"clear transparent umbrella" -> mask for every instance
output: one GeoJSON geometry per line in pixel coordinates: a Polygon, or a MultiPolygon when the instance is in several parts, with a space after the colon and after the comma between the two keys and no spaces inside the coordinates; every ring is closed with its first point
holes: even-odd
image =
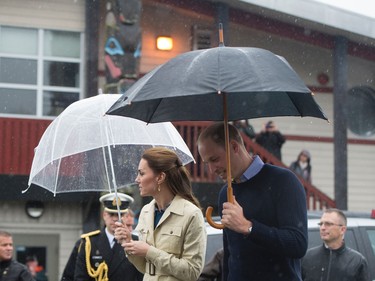
{"type": "Polygon", "coordinates": [[[139,120],[117,116],[106,115],[105,113],[115,101],[119,99],[120,95],[114,94],[103,94],[78,101],[68,107],[48,126],[35,150],[28,184],[29,188],[22,192],[28,191],[32,183],[50,191],[54,194],[66,192],[85,191],[99,191],[116,192],[119,187],[134,183],[140,158],[145,149],[158,146],[170,148],[176,152],[184,165],[195,160],[188,147],[172,123],[168,122],[153,124],[148,124],[139,120]]]}

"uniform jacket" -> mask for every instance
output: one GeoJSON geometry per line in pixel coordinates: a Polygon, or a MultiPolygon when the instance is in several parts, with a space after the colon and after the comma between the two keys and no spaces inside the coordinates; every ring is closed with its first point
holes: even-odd
{"type": "Polygon", "coordinates": [[[72,281],[74,280],[74,276],[76,261],[78,253],[78,250],[82,240],[80,238],[76,243],[72,251],[64,269],[61,279],[61,281],[72,281]]]}
{"type": "Polygon", "coordinates": [[[329,249],[323,245],[310,249],[302,261],[302,277],[304,281],[368,281],[369,279],[368,267],[367,262],[363,255],[356,251],[345,246],[345,243],[343,246],[336,250],[329,249]]]}
{"type": "Polygon", "coordinates": [[[155,200],[144,206],[141,211],[138,224],[136,228],[140,234],[140,240],[145,241],[151,246],[148,251],[146,257],[129,256],[129,260],[138,268],[138,270],[145,273],[144,280],[161,280],[170,281],[174,280],[193,281],[197,280],[203,268],[205,257],[207,236],[202,211],[195,205],[179,196],[175,196],[171,204],[165,211],[154,231],[155,200]]]}
{"type": "Polygon", "coordinates": [[[4,261],[0,262],[0,281],[35,281],[31,274],[28,270],[26,266],[14,260],[9,260],[11,261],[4,261]]]}
{"type": "MultiPolygon", "coordinates": [[[[111,248],[106,234],[104,229],[98,234],[90,236],[91,246],[90,260],[92,268],[96,269],[102,261],[105,261],[108,267],[108,277],[109,281],[138,281],[142,280],[142,274],[136,270],[136,269],[128,260],[125,255],[124,249],[117,243],[111,248]]],[[[95,279],[89,276],[86,268],[85,251],[85,239],[82,239],[82,243],[79,249],[76,262],[74,280],[79,281],[94,281],[95,279]]]]}

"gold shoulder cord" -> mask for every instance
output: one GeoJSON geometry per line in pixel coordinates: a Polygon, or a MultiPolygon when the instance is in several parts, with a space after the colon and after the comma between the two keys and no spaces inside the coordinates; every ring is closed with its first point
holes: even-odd
{"type": "Polygon", "coordinates": [[[90,259],[91,246],[90,237],[92,235],[100,233],[100,230],[88,233],[81,236],[83,239],[84,237],[86,242],[85,245],[85,251],[86,265],[87,271],[90,277],[95,278],[96,281],[108,281],[108,267],[105,261],[101,262],[96,270],[91,266],[90,259]]]}

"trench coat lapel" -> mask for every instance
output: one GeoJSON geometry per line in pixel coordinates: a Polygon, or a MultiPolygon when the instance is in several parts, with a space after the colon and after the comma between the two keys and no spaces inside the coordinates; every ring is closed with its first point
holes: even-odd
{"type": "Polygon", "coordinates": [[[144,218],[145,216],[145,226],[149,227],[147,228],[149,229],[143,229],[139,230],[142,232],[144,231],[149,232],[148,238],[149,236],[151,241],[146,241],[154,245],[155,245],[154,234],[154,227],[153,229],[154,224],[155,206],[155,204],[156,202],[154,198],[148,205],[148,207],[145,211],[144,218]]]}
{"type": "Polygon", "coordinates": [[[184,199],[183,199],[179,196],[176,195],[174,199],[172,201],[170,205],[165,211],[165,212],[161,218],[156,228],[158,228],[163,222],[167,220],[167,219],[172,213],[178,215],[182,216],[184,208],[183,209],[184,203],[184,199]]]}

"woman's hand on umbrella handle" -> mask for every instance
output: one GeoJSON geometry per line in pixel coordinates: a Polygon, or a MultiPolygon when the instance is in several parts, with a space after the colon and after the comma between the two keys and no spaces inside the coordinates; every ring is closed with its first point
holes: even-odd
{"type": "Polygon", "coordinates": [[[209,224],[213,227],[217,229],[224,229],[225,226],[222,224],[215,223],[212,219],[212,215],[213,207],[209,206],[206,211],[206,219],[209,224]]]}
{"type": "Polygon", "coordinates": [[[115,222],[116,226],[116,228],[114,232],[114,236],[118,243],[129,242],[131,241],[131,234],[128,228],[120,222],[115,222]]]}

